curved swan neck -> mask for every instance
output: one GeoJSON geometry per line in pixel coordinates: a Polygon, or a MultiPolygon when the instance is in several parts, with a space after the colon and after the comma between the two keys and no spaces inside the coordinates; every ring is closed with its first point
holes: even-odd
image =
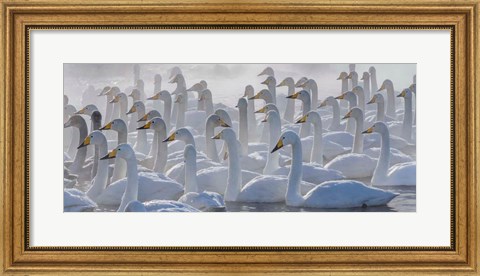
{"type": "Polygon", "coordinates": [[[368,74],[366,74],[363,80],[363,87],[365,99],[370,99],[370,93],[371,95],[370,88],[370,78],[368,74]]]}
{"type": "Polygon", "coordinates": [[[402,129],[402,135],[404,139],[408,142],[412,142],[412,125],[413,121],[412,106],[412,98],[410,97],[406,97],[404,98],[405,102],[404,117],[402,129]]]}
{"type": "Polygon", "coordinates": [[[170,125],[172,109],[172,100],[170,94],[167,94],[169,95],[164,98],[163,97],[164,105],[164,111],[163,118],[165,123],[167,127],[167,131],[171,130],[170,129],[170,125]]]}
{"type": "Polygon", "coordinates": [[[159,128],[161,129],[155,131],[155,135],[157,136],[156,143],[157,141],[157,149],[154,166],[154,170],[155,172],[164,173],[167,161],[168,151],[168,144],[163,142],[167,137],[166,128],[159,128]]]}
{"type": "Polygon", "coordinates": [[[340,108],[337,100],[333,99],[334,100],[330,101],[329,102],[332,107],[332,121],[330,127],[330,129],[338,129],[340,126],[340,108]]]}
{"type": "Polygon", "coordinates": [[[302,178],[303,170],[302,165],[302,147],[300,139],[296,135],[295,140],[292,144],[292,163],[290,171],[288,177],[288,181],[286,197],[286,204],[292,206],[298,206],[303,204],[304,200],[300,192],[300,185],[302,178]]]}
{"type": "Polygon", "coordinates": [[[390,144],[389,133],[388,128],[384,127],[386,128],[383,131],[379,133],[381,136],[381,151],[380,156],[378,160],[377,165],[375,169],[373,174],[371,183],[373,184],[377,184],[383,181],[387,178],[387,173],[390,166],[389,162],[390,160],[390,144]]]}
{"type": "Polygon", "coordinates": [[[237,198],[241,190],[242,177],[240,163],[240,156],[238,152],[238,148],[236,140],[231,137],[226,138],[226,142],[228,149],[229,156],[228,167],[228,173],[227,184],[225,193],[224,197],[225,201],[236,201],[237,198]]]}
{"type": "Polygon", "coordinates": [[[185,161],[185,183],[184,192],[185,194],[191,192],[198,192],[197,175],[197,174],[196,154],[193,156],[186,156],[185,161]]]}
{"type": "Polygon", "coordinates": [[[272,98],[273,103],[276,103],[276,81],[273,80],[269,82],[268,86],[268,90],[270,91],[272,98]]]}
{"type": "Polygon", "coordinates": [[[119,208],[117,211],[121,212],[125,211],[125,208],[127,204],[131,201],[137,200],[138,196],[138,177],[137,162],[134,156],[130,158],[126,159],[127,167],[127,185],[124,193],[122,197],[121,203],[119,208]]]}
{"type": "MultiPolygon", "coordinates": [[[[283,118],[285,120],[289,122],[293,122],[294,120],[295,106],[295,102],[293,101],[287,101],[287,103],[283,118]]],[[[287,82],[288,92],[288,96],[290,96],[294,94],[295,92],[295,85],[293,81],[294,80],[287,82]]]]}
{"type": "Polygon", "coordinates": [[[348,91],[349,90],[348,87],[348,79],[344,78],[342,78],[341,80],[342,82],[342,86],[340,95],[341,94],[342,94],[348,91]]]}
{"type": "Polygon", "coordinates": [[[310,89],[311,97],[312,101],[311,101],[313,106],[316,107],[318,103],[318,87],[316,82],[312,79],[309,80],[309,85],[308,85],[310,89]]]}
{"type": "MultiPolygon", "coordinates": [[[[323,145],[322,128],[322,124],[320,116],[316,115],[313,115],[313,121],[312,123],[314,127],[313,146],[310,159],[310,162],[315,163],[317,163],[323,166],[323,145]]],[[[312,116],[312,113],[309,115],[312,116]]]]}
{"type": "Polygon", "coordinates": [[[177,104],[177,116],[176,127],[177,129],[180,128],[184,127],[185,123],[186,102],[183,100],[177,104]]]}
{"type": "Polygon", "coordinates": [[[385,121],[385,106],[384,101],[377,101],[377,121],[385,121]]]}
{"type": "MultiPolygon", "coordinates": [[[[83,168],[85,161],[87,153],[87,147],[83,147],[79,149],[76,152],[73,163],[70,167],[70,169],[73,173],[77,173],[83,168]]],[[[85,120],[82,118],[83,119],[79,120],[79,124],[73,125],[74,127],[78,128],[79,134],[79,140],[77,141],[83,141],[86,137],[88,134],[88,129],[85,120]]]]}
{"type": "Polygon", "coordinates": [[[396,113],[395,100],[394,89],[393,84],[386,86],[387,94],[387,115],[391,117],[392,118],[396,118],[396,113]]]}
{"type": "MultiPolygon", "coordinates": [[[[98,196],[103,192],[106,187],[108,180],[108,172],[109,160],[98,160],[98,169],[94,179],[92,182],[93,184],[89,189],[86,194],[90,198],[95,201],[98,196]]],[[[105,136],[102,136],[102,140],[96,146],[99,151],[99,156],[105,156],[108,152],[107,140],[106,140],[105,136]]]]}
{"type": "Polygon", "coordinates": [[[215,123],[210,119],[215,117],[209,117],[207,120],[205,130],[205,131],[206,153],[208,157],[209,158],[213,161],[219,163],[220,161],[218,154],[214,139],[209,138],[214,136],[214,133],[215,123]]]}
{"type": "Polygon", "coordinates": [[[117,130],[118,140],[118,145],[122,144],[127,143],[127,140],[128,132],[126,127],[121,127],[121,128],[117,130]]]}
{"type": "Polygon", "coordinates": [[[363,134],[362,134],[364,123],[363,112],[359,117],[355,117],[356,125],[355,129],[354,144],[352,151],[352,153],[363,153],[363,134]]]}
{"type": "Polygon", "coordinates": [[[212,99],[206,99],[205,101],[204,99],[205,105],[205,113],[207,117],[214,113],[213,103],[212,99]]]}
{"type": "MultiPolygon", "coordinates": [[[[269,149],[273,149],[275,146],[277,141],[281,134],[281,125],[280,118],[277,112],[270,111],[268,114],[269,117],[268,120],[270,134],[269,135],[269,149]]],[[[264,174],[270,174],[274,171],[279,168],[279,152],[277,151],[267,155],[267,161],[265,167],[263,171],[264,174]]]]}
{"type": "Polygon", "coordinates": [[[372,91],[378,91],[378,88],[376,75],[376,71],[372,71],[370,74],[370,79],[371,83],[372,91]]]}
{"type": "Polygon", "coordinates": [[[247,110],[245,106],[243,105],[239,105],[239,139],[242,146],[242,155],[246,156],[247,154],[248,156],[248,123],[247,110]]]}

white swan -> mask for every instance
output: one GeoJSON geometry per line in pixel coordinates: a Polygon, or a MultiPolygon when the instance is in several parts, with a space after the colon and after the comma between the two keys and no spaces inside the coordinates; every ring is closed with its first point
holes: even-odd
{"type": "Polygon", "coordinates": [[[199,105],[203,105],[203,110],[205,113],[205,115],[203,116],[207,117],[214,113],[213,103],[213,99],[211,91],[208,89],[202,90],[204,91],[199,92],[199,97],[198,102],[199,100],[199,105]]]}
{"type": "MultiPolygon", "coordinates": [[[[267,112],[266,118],[263,121],[269,124],[269,144],[272,149],[273,146],[280,135],[281,127],[280,117],[277,111],[273,110],[267,112]]],[[[275,153],[267,155],[267,160],[265,166],[263,170],[263,174],[267,175],[272,173],[280,168],[279,161],[280,155],[279,157],[279,152],[275,152],[275,153]]]]}
{"type": "Polygon", "coordinates": [[[342,94],[348,91],[348,73],[344,72],[341,72],[337,80],[341,80],[341,89],[340,94],[342,94]]]}
{"type": "Polygon", "coordinates": [[[274,76],[275,74],[274,75],[274,71],[271,67],[267,67],[263,70],[261,70],[263,71],[256,76],[261,76],[265,75],[270,76],[274,76]]]}
{"type": "MultiPolygon", "coordinates": [[[[341,100],[339,99],[348,101],[348,110],[350,110],[358,105],[357,96],[352,91],[348,91],[338,96],[334,99],[341,100]]],[[[351,119],[350,118],[347,122],[346,127],[346,131],[349,133],[354,134],[354,129],[355,129],[354,125],[354,121],[351,119]]]]}
{"type": "Polygon", "coordinates": [[[122,93],[118,93],[110,102],[110,103],[114,104],[114,111],[117,107],[119,111],[119,114],[112,114],[112,118],[117,119],[117,118],[121,119],[125,122],[129,121],[128,120],[127,115],[127,111],[128,99],[126,94],[122,93]]]}
{"type": "Polygon", "coordinates": [[[187,204],[175,201],[167,200],[154,200],[142,203],[137,200],[132,200],[134,201],[129,202],[125,208],[124,212],[200,212],[199,210],[187,204]]]}
{"type": "Polygon", "coordinates": [[[125,160],[127,164],[127,179],[123,179],[115,182],[108,186],[101,195],[97,198],[97,204],[114,205],[120,204],[118,211],[124,211],[127,204],[132,201],[137,200],[141,201],[160,200],[177,200],[183,193],[183,187],[179,184],[161,174],[151,173],[138,173],[135,153],[129,144],[122,144],[100,159],[102,160],[116,158],[121,158],[125,160]]]}
{"type": "MultiPolygon", "coordinates": [[[[99,130],[113,130],[117,132],[117,145],[127,143],[127,126],[125,122],[121,119],[115,119],[104,126],[99,130]]],[[[122,159],[115,159],[114,170],[110,182],[114,182],[121,179],[125,177],[127,172],[127,166],[126,162],[122,159]]]]}
{"type": "MultiPolygon", "coordinates": [[[[226,201],[249,202],[283,202],[288,180],[282,176],[277,176],[261,175],[251,180],[242,187],[242,178],[239,149],[236,143],[236,137],[234,131],[228,128],[226,128],[213,137],[213,139],[223,139],[227,143],[229,155],[228,173],[226,189],[225,188],[224,199],[226,201]]],[[[302,183],[302,189],[306,192],[315,186],[309,183],[302,183]]]]}
{"type": "Polygon", "coordinates": [[[206,145],[205,145],[207,157],[211,159],[211,160],[215,162],[220,163],[220,161],[215,141],[212,141],[212,139],[208,139],[208,137],[213,137],[214,135],[214,131],[215,127],[231,127],[217,115],[215,114],[211,114],[207,119],[205,129],[205,135],[207,139],[205,139],[205,141],[206,145]]]}
{"type": "MultiPolygon", "coordinates": [[[[311,109],[311,98],[309,93],[305,90],[301,90],[301,91],[295,93],[292,95],[286,97],[289,99],[297,99],[301,101],[302,101],[302,115],[306,115],[311,109]]],[[[302,125],[300,129],[300,137],[306,137],[310,135],[311,131],[311,129],[310,124],[302,124],[302,125]]]]}
{"type": "Polygon", "coordinates": [[[396,118],[396,112],[395,99],[393,82],[391,80],[387,79],[382,83],[382,85],[378,90],[377,92],[384,90],[388,91],[387,92],[387,113],[386,113],[389,117],[396,118]]]}
{"type": "Polygon", "coordinates": [[[149,121],[144,125],[138,128],[138,130],[146,129],[150,129],[154,130],[154,138],[152,143],[156,143],[156,151],[154,152],[155,156],[152,168],[154,172],[160,173],[164,173],[167,161],[168,149],[168,145],[162,142],[166,139],[166,131],[167,127],[163,119],[159,117],[155,117],[149,121]]]}
{"type": "Polygon", "coordinates": [[[332,108],[332,116],[330,125],[327,130],[334,131],[345,131],[345,125],[340,122],[340,107],[338,101],[333,96],[329,96],[323,101],[322,102],[318,108],[326,107],[327,106],[331,106],[332,108]]]}
{"type": "MultiPolygon", "coordinates": [[[[295,122],[294,121],[295,105],[294,101],[287,101],[287,103],[284,115],[283,114],[283,119],[291,123],[295,122]]],[[[276,86],[279,87],[286,86],[288,87],[287,96],[292,96],[295,92],[295,84],[293,78],[289,77],[287,77],[281,82],[276,86]]]]}
{"type": "Polygon", "coordinates": [[[317,186],[311,190],[304,196],[301,194],[300,183],[302,176],[302,154],[300,138],[294,132],[288,131],[282,134],[276,146],[272,151],[273,152],[287,145],[291,145],[292,149],[292,164],[288,179],[287,191],[285,197],[286,206],[306,207],[313,208],[348,208],[370,206],[376,206],[385,205],[398,195],[394,193],[375,188],[369,187],[360,182],[351,180],[343,180],[329,181],[317,186]]]}
{"type": "Polygon", "coordinates": [[[200,191],[197,182],[196,151],[194,146],[189,144],[185,146],[184,152],[185,164],[185,186],[184,184],[185,193],[178,201],[182,203],[185,203],[193,207],[202,211],[210,211],[225,210],[225,204],[222,196],[218,193],[206,191],[200,191]]]}
{"type": "Polygon", "coordinates": [[[155,101],[159,100],[164,102],[164,112],[162,117],[164,120],[167,127],[167,132],[170,130],[171,126],[172,105],[172,98],[169,92],[165,90],[162,90],[153,96],[146,99],[155,101]]]}
{"type": "MultiPolygon", "coordinates": [[[[253,141],[256,137],[256,124],[257,124],[254,112],[255,112],[255,105],[254,101],[248,102],[247,109],[248,131],[249,135],[249,141],[253,141]]],[[[247,99],[251,97],[254,97],[254,89],[252,85],[246,85],[243,97],[247,99]]]]}
{"type": "Polygon", "coordinates": [[[390,167],[390,144],[388,127],[382,122],[378,122],[362,133],[370,133],[375,132],[381,135],[382,142],[380,158],[379,158],[371,181],[372,185],[416,185],[416,162],[400,163],[390,167]]]}
{"type": "Polygon", "coordinates": [[[412,99],[413,95],[411,89],[407,88],[403,90],[402,91],[397,97],[401,97],[404,98],[405,104],[403,122],[402,126],[401,137],[410,143],[413,142],[412,135],[413,114],[412,113],[412,99]]]}
{"type": "Polygon", "coordinates": [[[276,104],[277,99],[276,94],[276,80],[274,76],[268,76],[266,80],[265,80],[260,84],[264,84],[267,85],[268,89],[270,92],[272,96],[273,103],[276,104]]]}
{"type": "MultiPolygon", "coordinates": [[[[147,135],[145,131],[137,131],[136,142],[134,146],[134,149],[139,152],[145,154],[147,154],[149,150],[149,146],[147,140],[147,135]]],[[[145,114],[145,107],[144,103],[140,101],[136,101],[132,106],[128,112],[125,114],[129,115],[130,114],[137,113],[137,119],[133,121],[135,122],[139,122],[137,121],[142,118],[145,114]]],[[[137,128],[141,126],[140,122],[137,126],[137,128]]]]}
{"type": "MultiPolygon", "coordinates": [[[[91,166],[85,167],[85,163],[87,152],[87,148],[81,148],[76,151],[73,161],[68,168],[70,173],[78,175],[80,179],[89,179],[91,176],[91,166]]],[[[77,144],[84,139],[88,135],[88,131],[86,123],[84,119],[79,115],[74,115],[69,118],[69,120],[64,124],[64,128],[72,127],[77,128],[79,132],[79,137],[77,144]]]]}
{"type": "Polygon", "coordinates": [[[312,79],[308,79],[307,81],[300,84],[296,87],[300,87],[306,90],[310,93],[311,97],[311,105],[313,106],[317,106],[318,104],[318,87],[316,81],[312,79]]]}
{"type": "Polygon", "coordinates": [[[376,103],[377,105],[377,112],[375,117],[370,117],[370,119],[367,118],[366,121],[371,123],[372,121],[376,122],[377,121],[387,122],[394,121],[394,119],[388,116],[386,116],[385,111],[385,107],[384,98],[382,94],[378,93],[377,92],[367,104],[371,104],[376,103]]]}
{"type": "Polygon", "coordinates": [[[370,87],[370,75],[368,72],[364,72],[361,78],[361,79],[363,82],[363,88],[365,99],[366,100],[370,99],[371,90],[370,87]]]}
{"type": "Polygon", "coordinates": [[[369,69],[371,85],[372,92],[377,92],[378,90],[377,80],[376,75],[376,68],[374,66],[370,66],[369,69]]]}
{"type": "Polygon", "coordinates": [[[96,207],[97,209],[97,204],[94,202],[82,192],[76,189],[64,189],[64,199],[63,197],[64,205],[64,212],[78,212],[93,211],[96,207]]]}

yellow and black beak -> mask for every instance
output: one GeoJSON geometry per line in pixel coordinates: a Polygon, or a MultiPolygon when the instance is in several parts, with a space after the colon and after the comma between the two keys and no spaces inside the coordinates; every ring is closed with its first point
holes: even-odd
{"type": "Polygon", "coordinates": [[[342,80],[341,75],[335,80],[341,80],[341,78],[342,80]]]}
{"type": "Polygon", "coordinates": [[[285,86],[285,82],[283,80],[281,83],[276,86],[277,87],[285,86]]]}
{"type": "Polygon", "coordinates": [[[230,125],[229,125],[224,121],[221,119],[220,120],[220,126],[225,127],[230,127],[230,125]]]}
{"type": "Polygon", "coordinates": [[[210,138],[213,139],[221,139],[221,132],[216,135],[210,138]]]}
{"type": "Polygon", "coordinates": [[[163,142],[167,142],[174,141],[175,139],[175,132],[173,132],[169,137],[162,141],[163,142]]]}
{"type": "Polygon", "coordinates": [[[111,159],[116,158],[117,150],[118,149],[115,149],[113,150],[103,157],[99,159],[102,160],[111,159]]]}
{"type": "Polygon", "coordinates": [[[91,140],[90,136],[87,136],[84,140],[77,148],[78,149],[79,149],[88,145],[90,145],[91,140]]]}
{"type": "Polygon", "coordinates": [[[248,98],[249,100],[260,99],[260,93],[257,93],[255,96],[248,98]]]}
{"type": "Polygon", "coordinates": [[[256,114],[261,113],[266,113],[266,106],[265,106],[260,109],[254,112],[254,113],[258,113],[256,114]]]}
{"type": "Polygon", "coordinates": [[[325,107],[327,105],[327,101],[325,99],[318,107],[318,108],[325,107]]]}
{"type": "Polygon", "coordinates": [[[373,132],[373,127],[371,127],[366,130],[361,133],[363,134],[368,134],[373,132]]]}
{"type": "Polygon", "coordinates": [[[156,94],[153,96],[146,99],[148,100],[158,100],[160,98],[160,94],[158,94],[160,93],[156,94]]]}
{"type": "Polygon", "coordinates": [[[119,101],[120,97],[118,95],[114,97],[110,102],[111,103],[117,103],[119,101]]]}
{"type": "Polygon", "coordinates": [[[261,123],[263,123],[267,122],[267,118],[265,115],[265,117],[262,121],[261,119],[261,123]]]}
{"type": "Polygon", "coordinates": [[[371,104],[376,103],[376,96],[373,96],[375,97],[371,97],[373,98],[368,102],[367,103],[367,104],[371,104]]]}
{"type": "Polygon", "coordinates": [[[137,112],[137,109],[135,105],[134,104],[131,108],[126,114],[127,115],[137,112]]]}
{"type": "Polygon", "coordinates": [[[263,84],[268,85],[269,83],[268,79],[267,79],[260,84],[263,84]]]}
{"type": "Polygon", "coordinates": [[[81,114],[85,114],[85,107],[80,110],[76,112],[74,113],[78,115],[81,114]]]}
{"type": "Polygon", "coordinates": [[[283,141],[283,140],[284,139],[280,138],[273,150],[270,152],[273,153],[278,150],[282,148],[284,146],[283,141]]]}
{"type": "Polygon", "coordinates": [[[150,129],[152,122],[150,121],[148,122],[143,126],[137,128],[137,130],[148,129],[150,129]]]}
{"type": "Polygon", "coordinates": [[[307,115],[302,116],[297,122],[296,120],[296,124],[301,123],[305,123],[307,119],[307,115]]]}
{"type": "Polygon", "coordinates": [[[293,99],[297,99],[299,95],[299,92],[295,93],[286,97],[286,98],[293,99]]]}
{"type": "Polygon", "coordinates": [[[347,113],[342,119],[346,119],[351,117],[351,111],[347,113]]]}
{"type": "Polygon", "coordinates": [[[406,95],[406,90],[404,90],[398,95],[396,96],[398,97],[405,97],[406,95]]]}
{"type": "Polygon", "coordinates": [[[378,91],[376,92],[381,91],[385,89],[385,85],[383,83],[382,86],[377,90],[378,91]]]}
{"type": "Polygon", "coordinates": [[[335,97],[335,99],[344,99],[345,95],[343,93],[342,95],[335,97]]]}
{"type": "Polygon", "coordinates": [[[99,129],[102,130],[110,130],[112,126],[112,122],[109,122],[108,124],[101,128],[99,129]]]}
{"type": "Polygon", "coordinates": [[[148,117],[148,114],[146,114],[140,118],[137,122],[147,121],[148,117]]]}

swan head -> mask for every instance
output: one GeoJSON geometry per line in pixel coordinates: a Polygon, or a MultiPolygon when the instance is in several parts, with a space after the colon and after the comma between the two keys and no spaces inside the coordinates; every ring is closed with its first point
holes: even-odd
{"type": "Polygon", "coordinates": [[[386,79],[386,81],[385,79],[381,86],[378,90],[379,91],[381,91],[387,89],[393,89],[393,83],[390,79],[386,79]]]}
{"type": "Polygon", "coordinates": [[[186,90],[187,91],[191,91],[200,92],[204,90],[205,88],[201,83],[197,83],[195,84],[191,87],[186,90]]]}
{"type": "Polygon", "coordinates": [[[413,93],[416,93],[416,83],[414,83],[410,85],[409,88],[413,93]]]}
{"type": "Polygon", "coordinates": [[[353,118],[363,118],[363,113],[361,109],[357,107],[355,107],[351,109],[342,119],[353,118]]]}
{"type": "Polygon", "coordinates": [[[373,66],[369,67],[369,70],[368,71],[371,75],[376,73],[376,68],[373,66]]]}
{"type": "Polygon", "coordinates": [[[295,85],[294,82],[293,78],[289,77],[286,78],[281,82],[277,85],[277,87],[286,86],[293,86],[295,85]]]}
{"type": "Polygon", "coordinates": [[[289,130],[282,133],[276,145],[272,151],[271,150],[271,154],[287,145],[291,145],[295,143],[299,142],[300,139],[296,133],[292,131],[289,130]]]}
{"type": "Polygon", "coordinates": [[[275,84],[276,82],[275,78],[273,76],[269,76],[262,82],[260,83],[263,84],[267,85],[267,86],[271,84],[275,84]]]}
{"type": "Polygon", "coordinates": [[[308,99],[310,98],[310,94],[309,92],[305,90],[301,90],[301,91],[295,93],[286,97],[286,98],[291,99],[298,99],[303,101],[304,100],[308,98],[308,99]]]}
{"type": "Polygon", "coordinates": [[[148,129],[152,129],[156,131],[158,131],[162,130],[166,131],[166,125],[163,119],[159,117],[155,117],[150,120],[143,126],[137,128],[137,130],[148,129]]]}
{"type": "Polygon", "coordinates": [[[332,96],[327,97],[323,102],[322,100],[322,103],[317,107],[319,108],[324,107],[328,105],[332,105],[338,100],[332,96]]]}
{"type": "Polygon", "coordinates": [[[209,116],[207,120],[207,124],[213,124],[214,126],[229,127],[230,127],[221,117],[216,114],[213,114],[209,116]]]}
{"type": "Polygon", "coordinates": [[[168,82],[171,83],[175,83],[184,82],[184,78],[182,74],[180,73],[178,74],[177,74],[168,82]]]}
{"type": "Polygon", "coordinates": [[[127,127],[125,122],[121,119],[116,119],[103,126],[105,127],[100,128],[100,130],[113,130],[118,131],[125,130],[127,127]]]}
{"type": "Polygon", "coordinates": [[[279,111],[276,105],[272,103],[268,103],[270,104],[267,104],[260,109],[254,112],[255,113],[268,113],[270,111],[276,111],[278,113],[279,111]]]}
{"type": "Polygon", "coordinates": [[[93,111],[91,115],[91,121],[95,122],[99,122],[97,123],[100,124],[102,119],[102,116],[100,112],[98,111],[93,111]]]}
{"type": "Polygon", "coordinates": [[[260,91],[252,97],[249,98],[249,100],[260,99],[265,99],[267,97],[271,96],[271,94],[269,90],[267,89],[263,89],[260,91]]]}
{"type": "Polygon", "coordinates": [[[175,77],[176,75],[181,74],[182,74],[182,70],[177,66],[176,66],[170,69],[170,75],[169,79],[171,79],[175,77]]]}
{"type": "Polygon", "coordinates": [[[371,75],[367,72],[363,72],[363,74],[361,78],[361,80],[368,80],[370,76],[371,75]]]}
{"type": "Polygon", "coordinates": [[[363,89],[361,86],[355,86],[352,90],[352,92],[356,94],[360,94],[362,95],[364,94],[364,90],[363,89]]]}
{"type": "Polygon", "coordinates": [[[351,71],[347,77],[347,79],[358,79],[358,75],[355,71],[351,71]]]}
{"type": "Polygon", "coordinates": [[[397,96],[397,97],[410,98],[412,97],[412,91],[408,88],[404,88],[406,89],[403,89],[401,93],[398,95],[397,96]]]}
{"type": "Polygon", "coordinates": [[[254,89],[252,85],[247,85],[245,88],[245,89],[243,97],[253,97],[254,95],[254,89]]]}
{"type": "Polygon", "coordinates": [[[63,106],[66,106],[68,104],[69,100],[68,96],[67,95],[63,95],[63,106]]]}
{"type": "Polygon", "coordinates": [[[102,96],[106,95],[106,93],[112,88],[109,86],[105,86],[102,90],[97,96],[102,96]]]}
{"type": "Polygon", "coordinates": [[[68,121],[64,124],[64,128],[67,128],[72,126],[74,127],[78,127],[84,124],[86,125],[85,119],[79,115],[74,115],[70,117],[68,121]]]}
{"type": "Polygon", "coordinates": [[[95,105],[91,104],[88,105],[76,112],[74,113],[77,114],[83,114],[91,116],[91,115],[94,111],[98,111],[98,109],[95,105]]]}
{"type": "Polygon", "coordinates": [[[132,201],[127,204],[124,211],[127,212],[147,212],[146,208],[145,208],[144,204],[136,200],[134,201],[132,201]]]}
{"type": "Polygon", "coordinates": [[[74,115],[76,112],[76,108],[72,105],[68,104],[64,106],[64,114],[70,116],[74,115]]]}
{"type": "Polygon", "coordinates": [[[137,122],[140,122],[150,120],[156,117],[158,117],[162,118],[161,114],[156,110],[152,110],[150,111],[140,118],[137,122]]]}
{"type": "Polygon", "coordinates": [[[106,155],[99,159],[102,160],[117,158],[121,158],[126,160],[134,158],[136,158],[135,153],[131,146],[128,144],[119,144],[115,149],[111,151],[106,155]]]}
{"type": "Polygon", "coordinates": [[[114,96],[114,98],[109,102],[112,103],[117,103],[123,101],[128,101],[126,94],[122,93],[118,93],[118,94],[114,96]]]}
{"type": "Polygon", "coordinates": [[[337,79],[337,80],[341,80],[349,78],[348,77],[348,73],[346,72],[341,72],[338,78],[337,79]]]}
{"type": "Polygon", "coordinates": [[[200,92],[199,93],[199,97],[198,101],[203,101],[207,100],[209,101],[213,99],[211,91],[208,89],[206,89],[200,92]]]}
{"type": "Polygon", "coordinates": [[[363,134],[378,133],[387,133],[389,132],[388,128],[384,122],[379,122],[381,121],[374,123],[373,126],[372,126],[366,130],[361,133],[363,134]]]}
{"type": "Polygon", "coordinates": [[[163,141],[164,142],[168,142],[176,140],[180,140],[185,141],[189,137],[193,137],[193,136],[190,131],[186,128],[180,128],[171,133],[170,136],[163,141]]]}
{"type": "Polygon", "coordinates": [[[144,103],[140,101],[136,101],[132,106],[128,112],[126,113],[127,115],[138,112],[138,110],[146,109],[145,108],[144,103]]]}
{"type": "Polygon", "coordinates": [[[128,96],[133,98],[134,100],[136,99],[140,99],[141,95],[140,90],[135,88],[134,88],[128,96]]]}
{"type": "Polygon", "coordinates": [[[303,123],[312,123],[317,122],[318,119],[320,119],[320,117],[319,113],[314,111],[310,111],[295,122],[296,124],[303,123]]]}
{"type": "Polygon", "coordinates": [[[367,104],[380,103],[384,103],[384,98],[382,94],[378,93],[377,92],[367,104]]]}
{"type": "Polygon", "coordinates": [[[202,80],[199,82],[203,87],[205,89],[209,88],[208,87],[208,85],[206,81],[205,80],[202,80]]]}
{"type": "Polygon", "coordinates": [[[223,109],[219,108],[220,109],[216,109],[214,113],[215,114],[217,115],[228,124],[231,125],[232,123],[231,119],[228,113],[223,109]]]}
{"type": "Polygon", "coordinates": [[[113,86],[115,87],[112,87],[106,92],[105,93],[106,96],[116,96],[119,92],[120,94],[120,90],[117,86],[113,86]]]}
{"type": "Polygon", "coordinates": [[[248,104],[246,99],[242,97],[243,98],[239,98],[236,106],[234,107],[241,109],[246,109],[248,105],[248,104]]]}
{"type": "Polygon", "coordinates": [[[309,80],[308,79],[307,77],[303,77],[301,78],[295,83],[295,87],[303,87],[302,85],[309,80]]]}
{"type": "Polygon", "coordinates": [[[218,133],[218,134],[210,138],[215,139],[219,139],[227,141],[227,140],[236,141],[236,135],[234,131],[230,128],[226,128],[222,130],[218,133]]]}
{"type": "Polygon", "coordinates": [[[90,145],[99,145],[106,141],[106,137],[105,136],[101,131],[95,130],[89,134],[77,148],[78,149],[90,145]]]}
{"type": "Polygon", "coordinates": [[[269,110],[271,111],[268,111],[265,117],[261,122],[267,122],[271,123],[273,121],[271,120],[279,119],[279,117],[278,112],[274,110],[269,110]]]}
{"type": "Polygon", "coordinates": [[[266,67],[262,72],[257,75],[257,76],[261,76],[265,75],[270,76],[274,76],[274,70],[270,67],[266,67]]]}
{"type": "Polygon", "coordinates": [[[355,97],[357,96],[351,91],[346,91],[348,92],[343,93],[339,96],[335,97],[335,99],[349,100],[354,98],[355,97]]]}

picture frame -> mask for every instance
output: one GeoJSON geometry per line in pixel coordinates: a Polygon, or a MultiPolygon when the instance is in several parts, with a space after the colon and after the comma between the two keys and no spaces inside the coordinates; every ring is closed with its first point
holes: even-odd
{"type": "Polygon", "coordinates": [[[480,132],[479,108],[478,55],[479,44],[478,35],[478,1],[449,2],[436,0],[396,2],[388,0],[378,1],[332,1],[327,4],[316,1],[241,2],[208,0],[202,3],[187,0],[137,1],[126,2],[121,0],[87,1],[20,0],[2,2],[2,34],[1,71],[2,75],[0,104],[3,111],[0,127],[2,134],[0,152],[2,163],[0,193],[2,197],[1,258],[3,273],[55,273],[62,274],[70,272],[125,274],[130,273],[146,274],[197,273],[318,273],[395,274],[432,272],[449,274],[478,273],[478,179],[479,167],[477,161],[480,152],[478,136],[480,132]],[[96,29],[129,30],[158,28],[175,29],[291,29],[314,28],[362,30],[367,29],[395,30],[400,29],[450,29],[452,42],[452,110],[451,119],[452,157],[451,246],[445,247],[249,247],[109,247],[31,247],[29,240],[29,164],[29,107],[30,103],[29,32],[34,29],[66,30],[71,29],[87,30],[96,29]]]}

